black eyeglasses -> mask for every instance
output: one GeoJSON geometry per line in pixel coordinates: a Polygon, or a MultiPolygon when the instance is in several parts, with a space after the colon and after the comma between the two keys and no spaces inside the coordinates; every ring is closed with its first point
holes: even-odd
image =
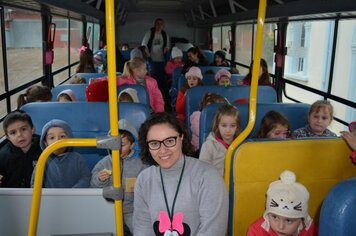
{"type": "Polygon", "coordinates": [[[150,150],[156,150],[160,149],[162,142],[164,145],[164,146],[168,148],[173,147],[176,145],[176,141],[178,137],[179,136],[172,136],[174,137],[169,137],[161,141],[157,140],[155,140],[147,141],[147,144],[150,150]]]}

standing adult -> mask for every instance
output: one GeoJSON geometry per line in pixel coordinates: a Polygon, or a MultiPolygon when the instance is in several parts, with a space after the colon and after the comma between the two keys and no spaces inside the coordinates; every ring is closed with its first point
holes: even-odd
{"type": "Polygon", "coordinates": [[[170,44],[170,39],[167,33],[163,30],[164,26],[164,22],[162,18],[157,18],[154,23],[154,27],[147,31],[142,41],[141,45],[146,47],[146,49],[152,60],[152,65],[151,76],[157,80],[160,89],[163,96],[164,96],[165,100],[169,99],[168,89],[166,81],[164,68],[165,66],[165,53],[169,52],[170,44]]]}
{"type": "Polygon", "coordinates": [[[159,235],[208,236],[225,235],[227,226],[228,214],[228,201],[227,192],[223,180],[215,168],[209,164],[194,158],[190,157],[194,152],[187,132],[183,124],[172,115],[168,113],[155,113],[142,124],[139,131],[139,141],[142,160],[152,166],[141,172],[136,181],[135,191],[133,225],[135,236],[159,235]]]}

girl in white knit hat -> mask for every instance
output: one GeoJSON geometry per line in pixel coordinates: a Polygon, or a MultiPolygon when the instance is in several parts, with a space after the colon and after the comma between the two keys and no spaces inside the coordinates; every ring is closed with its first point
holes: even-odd
{"type": "Polygon", "coordinates": [[[266,209],[264,215],[251,225],[248,230],[247,236],[317,236],[317,229],[308,213],[308,208],[309,192],[303,185],[297,182],[295,174],[290,171],[286,170],[280,174],[280,180],[271,183],[267,192],[266,209]]]}

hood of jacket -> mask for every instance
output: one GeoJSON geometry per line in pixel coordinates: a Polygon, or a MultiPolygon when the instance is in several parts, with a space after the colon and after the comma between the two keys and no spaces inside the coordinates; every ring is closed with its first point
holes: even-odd
{"type": "Polygon", "coordinates": [[[46,123],[42,129],[40,141],[40,146],[43,151],[47,146],[45,142],[46,136],[49,129],[53,127],[58,127],[63,128],[68,138],[73,138],[73,134],[71,129],[67,122],[58,119],[54,119],[46,123]]]}

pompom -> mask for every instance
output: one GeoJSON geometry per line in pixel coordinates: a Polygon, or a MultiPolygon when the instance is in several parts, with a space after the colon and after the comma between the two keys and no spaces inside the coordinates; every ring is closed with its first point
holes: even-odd
{"type": "Polygon", "coordinates": [[[288,170],[286,170],[281,173],[280,178],[281,182],[285,184],[292,184],[296,182],[296,175],[292,172],[288,170]]]}

